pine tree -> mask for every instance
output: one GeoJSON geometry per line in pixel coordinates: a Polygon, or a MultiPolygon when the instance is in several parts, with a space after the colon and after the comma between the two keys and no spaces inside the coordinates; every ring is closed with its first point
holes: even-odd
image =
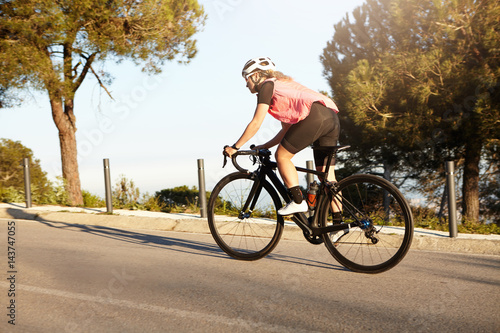
{"type": "Polygon", "coordinates": [[[75,205],[82,205],[82,198],[77,159],[75,104],[75,95],[87,75],[94,75],[104,90],[106,74],[99,74],[95,69],[96,64],[103,63],[108,59],[117,60],[130,59],[138,64],[142,64],[145,71],[152,73],[159,73],[164,62],[174,60],[188,62],[196,53],[196,44],[192,37],[204,23],[205,18],[202,7],[194,0],[166,0],[162,1],[150,0],[16,0],[0,2],[0,63],[2,67],[0,78],[0,88],[38,89],[48,93],[54,122],[59,132],[63,177],[66,181],[71,203],[75,205]]]}
{"type": "Polygon", "coordinates": [[[479,221],[479,186],[481,157],[487,145],[498,145],[500,134],[499,80],[500,38],[500,2],[491,0],[476,1],[470,0],[438,1],[414,0],[368,0],[365,4],[353,12],[354,23],[347,17],[341,22],[335,25],[336,31],[332,41],[325,48],[322,58],[325,69],[325,74],[340,105],[348,140],[359,144],[364,155],[384,155],[383,150],[390,152],[394,163],[402,168],[398,171],[412,169],[411,176],[422,177],[439,169],[445,159],[458,160],[463,172],[463,213],[469,221],[479,221]]]}

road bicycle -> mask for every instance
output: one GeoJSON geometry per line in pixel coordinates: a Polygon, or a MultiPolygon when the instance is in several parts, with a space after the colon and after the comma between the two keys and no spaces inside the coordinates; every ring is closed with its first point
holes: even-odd
{"type": "MultiPolygon", "coordinates": [[[[324,243],[332,256],[341,264],[352,271],[366,273],[380,273],[394,267],[404,258],[410,247],[413,236],[413,219],[409,204],[397,187],[383,178],[369,174],[354,174],[336,182],[327,181],[329,168],[324,172],[304,168],[296,167],[297,171],[316,175],[319,180],[319,186],[314,203],[308,200],[309,212],[292,214],[291,220],[301,229],[306,240],[315,245],[324,243]],[[332,212],[341,210],[341,219],[332,212]]],[[[231,160],[237,171],[222,178],[213,189],[208,204],[208,222],[212,236],[220,248],[230,256],[240,260],[257,260],[271,253],[278,243],[282,235],[285,222],[284,218],[275,212],[291,199],[288,191],[276,174],[277,163],[270,160],[271,152],[265,148],[258,150],[240,150],[232,156],[231,160]],[[236,160],[243,156],[249,156],[252,164],[258,164],[254,172],[244,168],[236,160]]],[[[350,146],[320,147],[328,152],[328,166],[338,152],[350,146]]],[[[224,167],[227,161],[225,156],[224,167]]]]}

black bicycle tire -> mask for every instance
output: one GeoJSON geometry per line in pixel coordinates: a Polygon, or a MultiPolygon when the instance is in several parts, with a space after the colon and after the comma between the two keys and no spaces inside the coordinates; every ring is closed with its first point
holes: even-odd
{"type": "MultiPolygon", "coordinates": [[[[382,188],[389,192],[397,201],[401,208],[405,223],[404,234],[401,244],[397,252],[388,260],[377,265],[370,266],[357,263],[352,261],[343,255],[333,244],[327,234],[323,235],[324,242],[331,255],[341,264],[345,267],[353,271],[363,273],[380,273],[388,270],[396,266],[406,255],[410,248],[413,237],[413,219],[410,207],[406,199],[396,186],[383,178],[374,175],[364,174],[356,174],[348,177],[338,182],[337,188],[340,192],[348,186],[359,183],[368,183],[382,188]]],[[[327,214],[330,206],[330,199],[325,195],[321,200],[319,208],[322,215],[327,214]]],[[[326,219],[320,217],[320,226],[325,226],[326,219]]]]}
{"type": "MultiPolygon", "coordinates": [[[[226,176],[219,181],[214,188],[209,199],[207,210],[208,223],[212,236],[220,248],[228,255],[236,259],[250,261],[261,259],[271,253],[278,243],[282,235],[284,224],[283,216],[277,215],[276,226],[274,233],[269,242],[265,247],[258,251],[251,253],[240,252],[235,249],[224,241],[223,237],[219,233],[215,217],[215,209],[216,199],[224,188],[225,187],[232,182],[239,179],[245,179],[255,181],[256,179],[254,175],[246,173],[236,172],[226,176]]],[[[267,181],[263,181],[263,190],[265,189],[271,197],[274,203],[276,211],[282,206],[280,198],[272,185],[267,181]]]]}

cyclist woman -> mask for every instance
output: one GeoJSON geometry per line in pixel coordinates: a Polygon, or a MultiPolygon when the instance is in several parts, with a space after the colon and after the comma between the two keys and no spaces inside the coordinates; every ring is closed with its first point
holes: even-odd
{"type": "MultiPolygon", "coordinates": [[[[309,145],[313,144],[314,158],[317,170],[324,171],[326,167],[327,153],[321,150],[315,150],[314,148],[337,145],[340,129],[338,115],[338,108],[332,100],[325,96],[301,85],[282,73],[277,71],[273,62],[267,56],[248,60],[243,69],[242,74],[251,93],[257,93],[258,101],[254,116],[236,143],[224,148],[224,154],[231,156],[257,133],[267,113],[268,113],[281,122],[282,128],[272,140],[254,148],[258,149],[267,149],[278,145],[275,156],[279,172],[293,199],[284,207],[277,211],[279,215],[286,215],[307,211],[308,207],[300,189],[297,172],[291,160],[294,155],[309,145]]],[[[329,174],[330,180],[335,180],[333,161],[329,174]]]]}

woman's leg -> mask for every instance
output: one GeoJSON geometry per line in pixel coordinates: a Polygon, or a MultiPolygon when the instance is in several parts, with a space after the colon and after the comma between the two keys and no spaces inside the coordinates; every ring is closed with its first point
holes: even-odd
{"type": "MultiPolygon", "coordinates": [[[[327,180],[330,181],[336,181],[335,172],[334,168],[336,167],[333,165],[331,165],[329,169],[329,171],[327,180]]],[[[317,166],[316,169],[318,171],[324,172],[326,170],[325,166],[317,166]]]]}
{"type": "Polygon", "coordinates": [[[295,154],[290,153],[289,151],[280,144],[277,149],[275,154],[276,160],[278,167],[279,172],[284,182],[286,187],[289,188],[294,187],[299,185],[298,177],[298,173],[292,161],[291,160],[295,154]]]}
{"type": "MultiPolygon", "coordinates": [[[[331,203],[332,214],[333,213],[341,212],[342,210],[342,202],[334,198],[331,203]]],[[[330,165],[329,168],[328,176],[327,180],[331,182],[332,181],[336,181],[335,172],[334,167],[335,169],[335,165],[330,165]]],[[[327,168],[323,165],[324,166],[317,166],[316,169],[318,171],[324,172],[327,168]]]]}
{"type": "Polygon", "coordinates": [[[331,134],[329,133],[334,131],[338,124],[335,118],[337,114],[332,110],[319,103],[313,103],[309,114],[306,118],[295,124],[289,127],[276,152],[276,158],[279,172],[286,186],[289,190],[296,204],[301,204],[304,212],[308,210],[307,203],[302,198],[299,185],[298,174],[291,160],[295,154],[318,140],[321,146],[321,140],[324,136],[328,140],[330,136],[337,135],[330,141],[334,142],[330,145],[335,145],[338,138],[338,131],[331,134]]]}
{"type": "Polygon", "coordinates": [[[303,196],[299,186],[298,175],[297,171],[291,159],[295,154],[290,153],[289,151],[280,144],[275,155],[279,172],[286,186],[289,190],[292,200],[284,207],[277,211],[279,215],[288,215],[300,212],[305,212],[308,210],[308,206],[305,200],[303,200],[303,196]]]}

